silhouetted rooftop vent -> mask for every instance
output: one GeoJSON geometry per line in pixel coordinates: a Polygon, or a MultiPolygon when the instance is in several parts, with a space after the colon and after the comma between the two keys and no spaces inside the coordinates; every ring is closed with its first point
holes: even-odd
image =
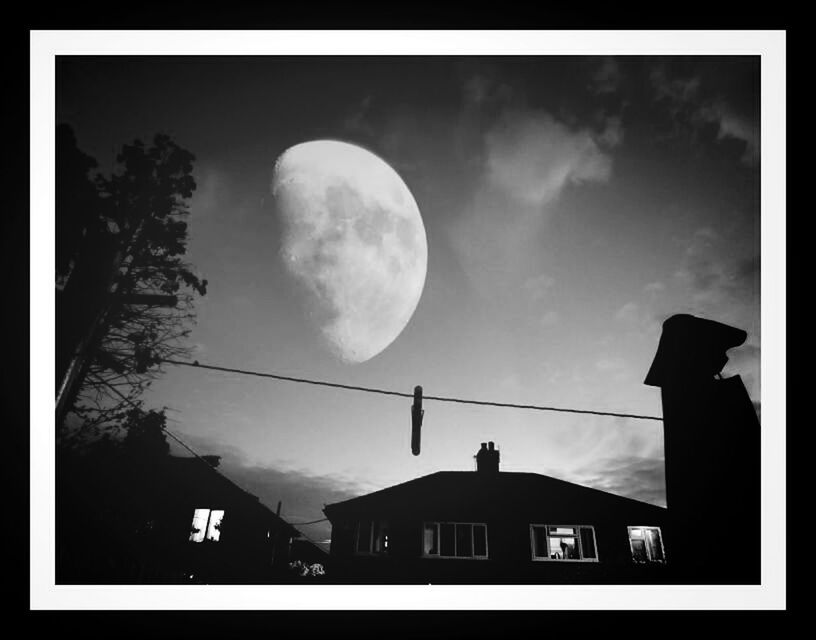
{"type": "Polygon", "coordinates": [[[486,443],[481,443],[481,449],[476,453],[477,472],[482,473],[498,473],[499,469],[499,451],[495,449],[493,441],[486,443]]]}
{"type": "Polygon", "coordinates": [[[665,321],[655,357],[643,384],[659,387],[667,387],[675,384],[698,380],[710,380],[721,371],[728,359],[725,351],[743,344],[748,334],[743,330],[714,321],[685,314],[675,314],[665,321]]]}

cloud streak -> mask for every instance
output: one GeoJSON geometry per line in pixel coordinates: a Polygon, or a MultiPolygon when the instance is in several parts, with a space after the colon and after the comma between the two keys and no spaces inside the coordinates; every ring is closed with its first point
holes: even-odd
{"type": "MultiPolygon", "coordinates": [[[[481,292],[512,291],[529,283],[532,276],[548,277],[542,273],[540,236],[559,201],[568,189],[586,185],[607,183],[612,175],[613,159],[610,151],[623,140],[623,130],[620,118],[600,116],[592,125],[569,124],[545,109],[530,106],[506,85],[495,86],[482,76],[465,83],[463,122],[478,122],[476,136],[480,141],[474,158],[477,175],[469,200],[449,229],[451,243],[476,290],[481,292]]],[[[539,285],[530,293],[535,297],[541,294],[539,285]]],[[[547,314],[545,323],[555,322],[555,316],[547,314]]]]}
{"type": "Polygon", "coordinates": [[[660,506],[666,507],[665,478],[665,466],[663,458],[657,458],[629,455],[625,455],[600,460],[593,464],[592,468],[579,470],[571,474],[575,481],[597,489],[660,506]]]}
{"type": "MultiPolygon", "coordinates": [[[[506,192],[523,203],[540,207],[557,199],[567,185],[608,181],[612,170],[612,158],[601,150],[595,136],[589,129],[571,129],[545,111],[525,109],[515,109],[504,112],[485,136],[486,166],[487,177],[491,185],[506,192]]],[[[611,134],[611,141],[616,142],[618,137],[611,134]]]]}
{"type": "Polygon", "coordinates": [[[655,67],[649,75],[655,101],[665,104],[678,132],[690,129],[699,129],[708,125],[713,125],[717,128],[716,141],[734,140],[744,144],[744,153],[739,157],[742,164],[753,168],[759,161],[759,125],[755,118],[739,113],[721,96],[708,97],[704,95],[704,87],[701,77],[694,75],[687,77],[670,74],[665,67],[655,67]]]}

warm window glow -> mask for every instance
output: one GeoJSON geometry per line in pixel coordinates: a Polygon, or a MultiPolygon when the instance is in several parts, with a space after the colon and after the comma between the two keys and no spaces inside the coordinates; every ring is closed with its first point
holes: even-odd
{"type": "Polygon", "coordinates": [[[193,542],[203,542],[205,539],[210,541],[217,542],[220,538],[220,526],[224,516],[224,510],[218,510],[202,509],[194,509],[194,513],[189,540],[193,542]]]}
{"type": "Polygon", "coordinates": [[[210,514],[209,524],[207,530],[207,540],[218,541],[220,537],[220,527],[224,514],[224,510],[213,510],[210,514]]]}
{"type": "Polygon", "coordinates": [[[597,552],[593,526],[576,526],[572,527],[564,526],[531,525],[531,541],[534,560],[564,560],[597,561],[597,552]]]}
{"type": "Polygon", "coordinates": [[[633,560],[638,563],[665,562],[665,558],[661,532],[659,527],[628,527],[630,544],[633,560]]]}
{"type": "Polygon", "coordinates": [[[189,540],[195,542],[203,542],[205,534],[210,511],[209,509],[195,509],[191,529],[189,540]]]}

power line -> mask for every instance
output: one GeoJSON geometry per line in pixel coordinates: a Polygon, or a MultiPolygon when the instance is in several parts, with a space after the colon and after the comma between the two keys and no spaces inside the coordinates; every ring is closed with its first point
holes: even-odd
{"type": "Polygon", "coordinates": [[[292,523],[294,525],[299,526],[308,525],[329,521],[329,518],[323,518],[321,519],[308,522],[304,522],[292,523]]]}
{"type": "MultiPolygon", "coordinates": [[[[413,393],[409,393],[370,387],[357,386],[255,371],[231,368],[221,366],[202,364],[197,361],[189,362],[165,359],[163,363],[244,375],[321,386],[385,395],[413,398],[413,393]]],[[[662,417],[634,414],[558,407],[538,405],[507,403],[439,396],[423,396],[424,400],[497,407],[592,415],[606,416],[645,420],[662,421],[662,417]]]]}

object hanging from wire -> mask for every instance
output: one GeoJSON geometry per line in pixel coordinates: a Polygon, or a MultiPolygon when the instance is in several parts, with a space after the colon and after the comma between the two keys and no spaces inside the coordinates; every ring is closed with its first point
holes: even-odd
{"type": "Polygon", "coordinates": [[[414,401],[411,409],[412,427],[411,449],[414,456],[420,455],[420,441],[421,429],[424,412],[422,408],[422,386],[416,386],[414,390],[414,401]]]}

